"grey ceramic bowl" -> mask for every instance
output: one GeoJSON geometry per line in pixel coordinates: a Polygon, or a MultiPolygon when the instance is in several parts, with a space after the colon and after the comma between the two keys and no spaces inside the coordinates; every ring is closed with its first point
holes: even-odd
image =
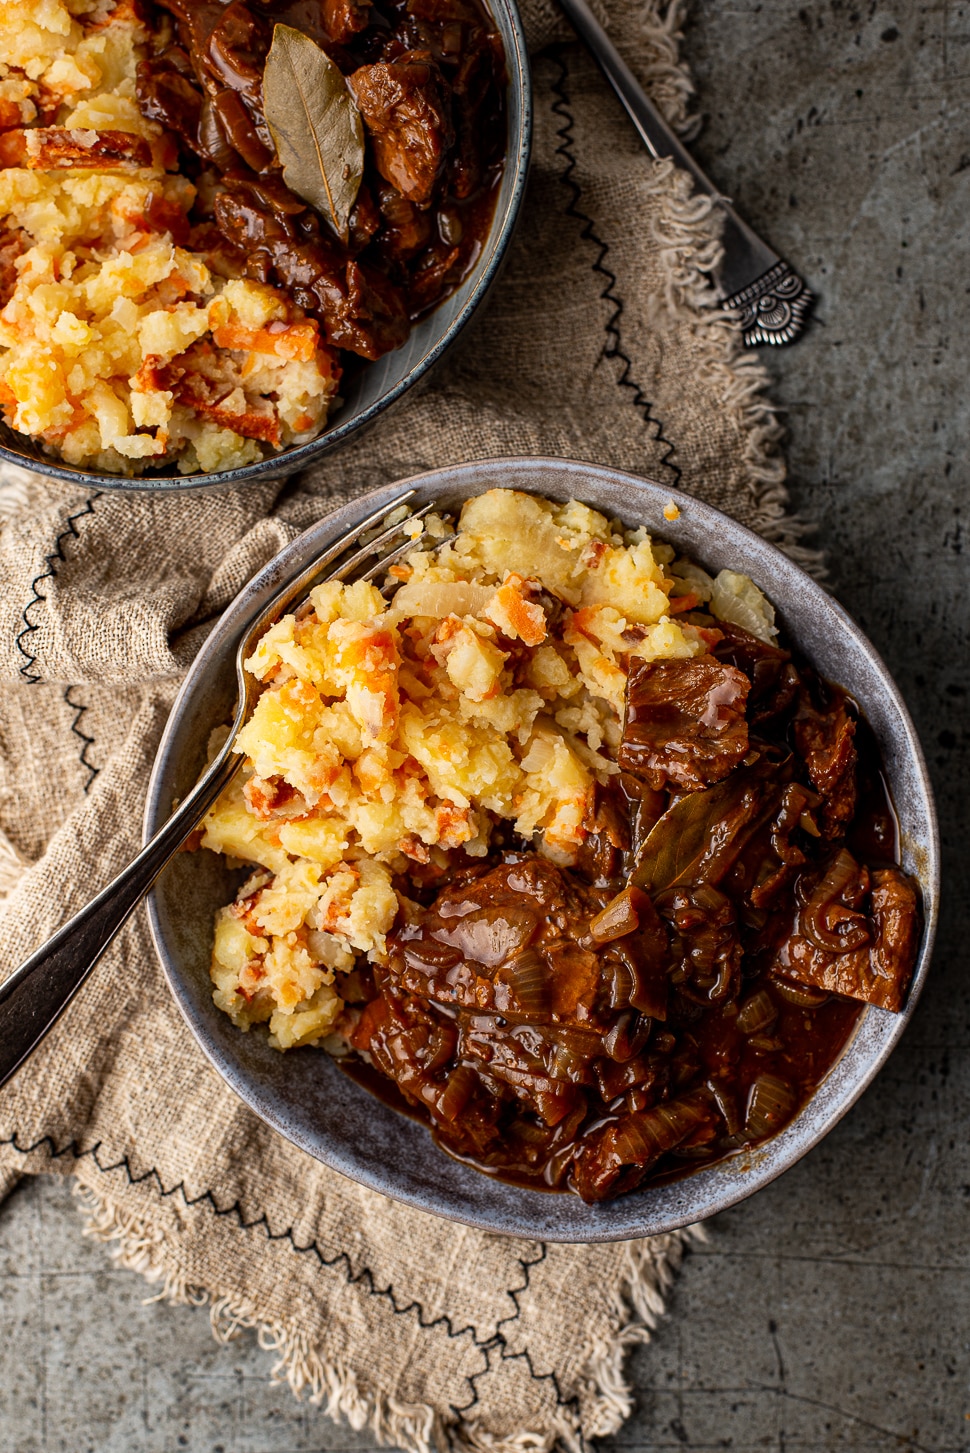
{"type": "MultiPolygon", "coordinates": [[[[668,541],[714,571],[727,566],[748,573],[771,598],[790,637],[826,677],[850,689],[876,734],[900,824],[903,864],[921,884],[926,922],[917,967],[903,1014],[867,1008],[840,1059],[799,1116],[770,1142],[661,1188],[645,1188],[602,1205],[588,1207],[573,1195],[528,1191],[492,1179],[451,1158],[434,1146],[425,1128],[382,1104],[349,1079],[320,1050],[273,1051],[259,1028],[243,1035],[213,1004],[208,974],[214,908],[230,900],[238,881],[213,854],[180,854],[159,881],[149,901],[150,929],[173,994],[205,1053],[234,1090],[262,1119],[320,1161],[380,1192],[428,1211],[498,1232],[563,1241],[613,1240],[663,1232],[707,1217],[747,1197],[794,1164],[828,1132],[873,1079],[906,1028],[927,973],[937,912],[938,848],[933,800],[918,740],[900,694],[873,648],[838,604],[778,550],[713,508],[659,485],[605,468],[551,459],[502,459],[435,470],[406,482],[416,487],[418,501],[458,502],[494,486],[514,487],[564,501],[576,497],[668,541]],[[668,523],[662,510],[673,497],[681,517],[668,523]]],[[[229,718],[234,701],[233,653],[240,633],[266,600],[338,535],[398,492],[398,484],[353,501],[304,533],[255,577],[230,606],[200,652],[176,701],[154,764],[145,817],[145,836],[154,833],[199,773],[210,728],[229,718]]]]}
{"type": "Polygon", "coordinates": [[[166,492],[228,487],[259,479],[282,479],[297,472],[368,427],[430,373],[469,322],[499,274],[517,222],[526,186],[531,148],[533,111],[531,74],[523,29],[515,0],[485,0],[503,41],[508,75],[506,160],[489,236],[473,268],[459,289],[418,323],[403,346],[361,369],[343,391],[344,402],[323,434],[313,441],[251,465],[223,472],[187,474],[157,472],[134,478],[98,471],[88,471],[55,461],[25,436],[16,433],[0,418],[0,459],[85,488],[166,492]]]}

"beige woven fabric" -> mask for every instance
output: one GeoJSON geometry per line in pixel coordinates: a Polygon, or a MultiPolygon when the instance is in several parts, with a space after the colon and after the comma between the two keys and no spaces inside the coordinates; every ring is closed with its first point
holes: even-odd
{"type": "MultiPolygon", "coordinates": [[[[672,165],[649,160],[592,64],[572,46],[537,56],[535,171],[513,254],[484,316],[423,394],[300,481],[176,499],[105,493],[93,496],[13,471],[0,491],[0,824],[9,848],[0,855],[0,877],[10,890],[0,925],[0,962],[7,973],[136,851],[146,775],[179,678],[214,620],[245,580],[289,539],[349,495],[433,465],[505,453],[542,452],[597,460],[683,486],[790,546],[776,422],[762,395],[764,376],[714,304],[708,275],[718,253],[714,218],[672,165]]],[[[220,1335],[254,1324],[293,1386],[385,1440],[414,1450],[451,1444],[483,1450],[541,1450],[616,1430],[630,1410],[621,1364],[626,1347],[647,1336],[682,1248],[682,1237],[585,1249],[507,1241],[416,1214],[342,1180],[266,1129],[232,1096],[195,1046],[168,995],[139,914],[35,1057],[0,1095],[0,1190],[25,1173],[58,1171],[78,1178],[92,1226],[173,1299],[209,1303],[220,1335]]],[[[686,125],[690,83],[678,57],[680,10],[653,0],[612,0],[609,21],[618,41],[675,124],[686,125]]],[[[565,36],[547,0],[533,0],[526,15],[536,49],[565,36]]]]}

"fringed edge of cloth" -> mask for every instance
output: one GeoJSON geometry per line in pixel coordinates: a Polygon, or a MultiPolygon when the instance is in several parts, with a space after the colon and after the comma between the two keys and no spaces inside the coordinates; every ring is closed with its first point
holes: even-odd
{"type": "Polygon", "coordinates": [[[665,1308],[665,1296],[687,1249],[708,1238],[702,1227],[624,1243],[622,1268],[614,1296],[615,1331],[586,1348],[581,1427],[577,1401],[547,1420],[543,1429],[522,1429],[507,1437],[494,1436],[476,1422],[448,1423],[429,1404],[400,1402],[363,1383],[357,1371],[340,1360],[331,1360],[293,1323],[265,1319],[251,1302],[191,1283],[172,1261],[167,1241],[156,1225],[125,1211],[101,1191],[75,1179],[73,1190],[83,1216],[83,1233],[109,1245],[114,1262],[143,1276],[157,1291],[145,1301],[209,1308],[210,1323],[216,1340],[226,1344],[247,1330],[254,1330],[259,1347],[275,1356],[270,1381],[287,1384],[295,1397],[319,1406],[333,1421],[344,1421],[357,1432],[368,1430],[380,1444],[414,1453],[549,1453],[560,1445],[570,1453],[584,1453],[586,1438],[616,1433],[633,1409],[633,1393],[624,1374],[624,1362],[632,1347],[648,1342],[665,1308]]]}
{"type": "Polygon", "coordinates": [[[664,218],[656,225],[655,236],[666,277],[665,292],[650,299],[654,309],[664,308],[672,316],[689,318],[707,346],[706,368],[716,385],[725,412],[733,414],[744,443],[743,458],[755,512],[752,527],[818,579],[826,574],[823,551],[804,545],[802,537],[813,532],[816,526],[789,512],[786,462],[780,448],[786,433],[770,395],[771,375],[760,357],[742,346],[737,316],[718,302],[712,278],[723,256],[714,198],[695,192],[692,179],[669,158],[654,162],[653,191],[665,194],[664,218]]]}

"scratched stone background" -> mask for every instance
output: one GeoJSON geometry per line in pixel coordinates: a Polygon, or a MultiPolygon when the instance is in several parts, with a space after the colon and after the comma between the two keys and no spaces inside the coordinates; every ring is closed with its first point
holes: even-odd
{"type": "MultiPolygon", "coordinates": [[[[949,881],[936,968],[909,1034],[876,1084],[824,1144],[774,1186],[717,1220],[709,1245],[690,1256],[655,1340],[632,1359],[638,1411],[603,1453],[659,1449],[794,1453],[952,1453],[970,1449],[970,1073],[966,952],[970,895],[963,839],[968,814],[967,707],[970,604],[963,548],[970,400],[966,386],[970,267],[970,4],[831,0],[694,0],[687,42],[707,123],[696,150],[715,180],[821,295],[816,324],[799,346],[771,355],[788,418],[793,497],[832,559],[832,584],[893,667],[920,727],[939,796],[949,881]]],[[[249,1338],[218,1347],[203,1311],[144,1303],[145,1284],[85,1240],[66,1186],[41,1181],[19,1188],[0,1211],[0,1451],[10,1453],[278,1453],[370,1449],[371,1439],[337,1426],[267,1382],[268,1356],[249,1338]]]]}

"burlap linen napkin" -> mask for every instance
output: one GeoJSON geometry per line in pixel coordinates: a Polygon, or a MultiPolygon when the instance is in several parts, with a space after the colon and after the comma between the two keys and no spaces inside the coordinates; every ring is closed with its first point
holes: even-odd
{"type": "MultiPolygon", "coordinates": [[[[351,495],[429,466],[503,453],[542,452],[611,463],[694,492],[790,547],[777,423],[763,396],[764,376],[714,302],[709,276],[718,254],[716,219],[672,164],[650,160],[592,64],[572,44],[544,0],[532,0],[526,11],[536,58],[536,162],[519,236],[485,315],[428,389],[359,441],[289,486],[267,484],[179,499],[77,491],[12,470],[0,492],[0,609],[0,876],[8,893],[0,927],[0,961],[6,974],[135,853],[151,758],[182,673],[215,619],[246,579],[299,531],[351,495]]],[[[316,1163],[255,1120],[209,1067],[169,998],[139,913],[43,1046],[0,1096],[0,1192],[25,1174],[56,1172],[76,1177],[91,1226],[173,1300],[209,1304],[218,1335],[254,1325],[291,1385],[380,1439],[411,1449],[543,1450],[615,1431],[631,1409],[622,1367],[625,1349],[648,1336],[685,1239],[675,1236],[611,1246],[571,1247],[507,1241],[418,1214],[362,1189],[316,1163]]],[[[691,86],[679,56],[680,5],[614,0],[607,17],[616,40],[675,125],[685,126],[691,86]]]]}

